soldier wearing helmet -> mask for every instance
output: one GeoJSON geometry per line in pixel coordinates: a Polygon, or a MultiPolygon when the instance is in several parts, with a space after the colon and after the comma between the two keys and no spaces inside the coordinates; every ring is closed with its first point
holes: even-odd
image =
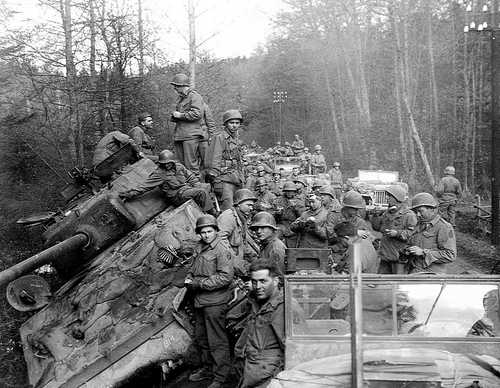
{"type": "Polygon", "coordinates": [[[336,162],[333,163],[333,168],[328,171],[329,177],[330,177],[331,185],[334,190],[336,198],[340,201],[342,198],[343,179],[341,170],[340,169],[340,163],[336,161],[336,162]]]}
{"type": "Polygon", "coordinates": [[[359,236],[365,238],[373,238],[372,233],[371,235],[372,228],[369,222],[364,219],[361,215],[366,208],[366,203],[362,196],[359,192],[353,190],[349,190],[344,196],[342,206],[341,213],[343,217],[343,221],[347,221],[354,225],[356,229],[359,236]]]}
{"type": "Polygon", "coordinates": [[[314,154],[311,155],[311,160],[310,160],[312,172],[313,175],[326,172],[327,166],[325,158],[321,151],[322,151],[321,145],[316,145],[314,148],[314,154]]]}
{"type": "Polygon", "coordinates": [[[269,260],[277,264],[283,274],[284,271],[284,263],[286,247],[284,243],[278,238],[276,233],[278,229],[276,225],[276,221],[272,214],[262,211],[254,215],[250,226],[257,238],[260,245],[260,251],[259,258],[269,260]]]}
{"type": "Polygon", "coordinates": [[[257,200],[254,206],[256,211],[268,211],[272,209],[273,205],[276,200],[276,196],[268,189],[268,184],[265,178],[260,177],[256,179],[255,190],[257,200]]]}
{"type": "Polygon", "coordinates": [[[292,148],[295,154],[299,154],[304,148],[304,143],[303,141],[298,134],[295,134],[294,139],[294,140],[292,143],[292,148]]]}
{"type": "Polygon", "coordinates": [[[341,208],[340,202],[338,200],[335,195],[334,189],[328,185],[322,185],[317,191],[318,195],[320,196],[322,201],[322,205],[329,211],[339,212],[341,208]]]}
{"type": "MultiPolygon", "coordinates": [[[[112,131],[99,140],[94,150],[93,163],[93,167],[98,166],[103,161],[125,146],[130,144],[131,148],[131,152],[129,160],[124,164],[136,162],[137,158],[141,158],[144,156],[137,145],[131,137],[119,131],[112,131]]],[[[107,176],[101,176],[96,169],[96,174],[104,180],[111,177],[107,176]]],[[[117,170],[122,167],[120,165],[117,170]]]]}
{"type": "Polygon", "coordinates": [[[272,176],[271,180],[268,184],[268,185],[270,192],[276,196],[276,198],[280,197],[282,194],[282,189],[281,174],[280,170],[274,170],[272,174],[272,176]]]}
{"type": "Polygon", "coordinates": [[[226,381],[231,369],[229,340],[225,328],[225,318],[228,303],[231,298],[231,292],[230,287],[234,278],[233,261],[233,254],[226,240],[217,235],[218,230],[217,221],[212,215],[202,215],[196,220],[196,233],[200,235],[201,240],[197,250],[198,254],[194,260],[185,280],[185,285],[192,293],[194,300],[194,315],[195,321],[194,338],[201,357],[202,367],[189,376],[189,381],[200,381],[211,378],[212,382],[209,387],[221,387],[226,381]]]}
{"type": "Polygon", "coordinates": [[[295,247],[304,248],[327,248],[328,240],[327,224],[328,220],[328,211],[321,205],[321,198],[314,194],[310,194],[307,196],[306,203],[308,209],[301,214],[301,216],[290,225],[290,229],[298,235],[297,242],[295,247]]]}
{"type": "Polygon", "coordinates": [[[221,132],[214,136],[209,146],[209,157],[206,162],[205,180],[210,183],[214,184],[215,192],[220,201],[221,210],[225,210],[233,207],[233,197],[236,191],[242,187],[244,183],[243,156],[241,149],[241,143],[238,136],[238,132],[243,119],[241,113],[237,110],[232,109],[225,112],[223,116],[224,131],[221,132]]]}
{"type": "Polygon", "coordinates": [[[214,213],[214,206],[208,191],[200,182],[197,176],[183,165],[175,160],[173,152],[165,150],[160,153],[157,168],[151,172],[145,182],[136,188],[120,193],[120,197],[127,199],[132,198],[160,186],[167,199],[172,205],[178,206],[192,198],[206,213],[214,213]]]}
{"type": "Polygon", "coordinates": [[[452,166],[447,166],[444,171],[445,176],[441,179],[436,188],[436,193],[439,203],[438,209],[441,216],[455,227],[456,204],[461,196],[462,192],[461,184],[455,176],[455,168],[452,166]]]}
{"type": "Polygon", "coordinates": [[[220,231],[219,235],[223,238],[227,239],[235,255],[235,270],[238,276],[243,277],[247,276],[248,264],[257,257],[260,249],[258,245],[249,233],[248,226],[254,207],[255,202],[257,198],[251,190],[245,188],[237,190],[234,196],[234,206],[223,211],[220,215],[217,220],[220,231]]]}
{"type": "Polygon", "coordinates": [[[153,119],[151,114],[147,112],[143,112],[138,115],[138,125],[132,128],[127,134],[134,140],[138,147],[141,152],[148,157],[153,156],[155,147],[155,141],[151,134],[153,127],[153,119]]]}
{"type": "Polygon", "coordinates": [[[171,120],[175,123],[174,136],[174,140],[175,152],[179,161],[183,163],[185,167],[198,174],[200,166],[199,161],[199,142],[203,139],[204,133],[203,127],[204,101],[200,94],[194,90],[190,88],[190,83],[187,75],[181,73],[175,75],[171,83],[179,96],[175,109],[171,115],[171,120]]]}
{"type": "Polygon", "coordinates": [[[276,219],[278,222],[279,235],[284,239],[286,246],[293,248],[296,244],[297,235],[290,228],[291,223],[293,222],[306,210],[303,202],[296,198],[297,190],[295,183],[291,181],[286,181],[283,186],[283,195],[276,200],[274,204],[274,212],[276,219]]]}
{"type": "Polygon", "coordinates": [[[452,226],[438,214],[437,206],[437,202],[431,194],[423,192],[415,195],[412,199],[411,208],[417,216],[418,221],[414,232],[410,237],[408,243],[409,247],[405,249],[405,253],[409,256],[408,264],[410,273],[428,272],[441,274],[446,272],[446,265],[456,259],[456,243],[454,231],[452,226]]]}
{"type": "Polygon", "coordinates": [[[408,243],[410,237],[414,231],[417,223],[417,218],[414,212],[406,206],[407,192],[402,186],[390,186],[386,188],[388,208],[381,216],[378,223],[374,224],[374,229],[382,233],[382,237],[380,241],[379,254],[381,260],[380,269],[380,273],[389,274],[407,274],[408,270],[406,264],[399,261],[399,253],[408,243]]]}

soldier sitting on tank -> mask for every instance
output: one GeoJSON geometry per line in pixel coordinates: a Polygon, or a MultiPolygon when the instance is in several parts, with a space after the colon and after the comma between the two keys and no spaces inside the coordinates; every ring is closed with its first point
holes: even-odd
{"type": "Polygon", "coordinates": [[[234,198],[234,206],[222,212],[218,217],[219,235],[228,240],[230,246],[233,250],[235,257],[235,273],[241,278],[247,281],[249,263],[258,257],[259,247],[250,234],[248,229],[248,225],[253,209],[256,198],[252,191],[245,189],[241,189],[236,191],[234,198]]]}
{"type": "Polygon", "coordinates": [[[273,207],[273,205],[277,197],[268,189],[268,185],[267,181],[263,178],[259,177],[256,182],[255,189],[257,199],[253,208],[257,211],[270,211],[273,207]]]}
{"type": "MultiPolygon", "coordinates": [[[[142,112],[138,117],[138,125],[132,128],[127,134],[134,140],[137,145],[139,149],[144,155],[149,157],[154,155],[154,151],[155,145],[155,141],[149,132],[153,129],[153,122],[152,115],[147,112],[142,112]]],[[[153,158],[156,159],[156,156],[153,158]]]]}
{"type": "Polygon", "coordinates": [[[357,234],[357,231],[352,223],[344,221],[334,226],[334,231],[338,239],[338,243],[336,244],[336,248],[332,253],[332,272],[341,274],[344,273],[350,273],[353,267],[352,256],[352,243],[357,242],[360,248],[358,252],[360,253],[361,272],[366,273],[378,273],[380,260],[371,242],[367,239],[360,238],[357,234]]]}
{"type": "Polygon", "coordinates": [[[284,272],[284,263],[286,247],[284,243],[278,238],[276,233],[277,229],[276,222],[272,214],[262,211],[254,215],[250,226],[257,238],[260,245],[260,251],[259,258],[267,259],[277,264],[283,274],[284,272]]]}
{"type": "Polygon", "coordinates": [[[188,376],[190,381],[201,381],[207,379],[214,378],[208,388],[221,388],[226,381],[231,369],[229,340],[225,328],[225,315],[227,311],[227,304],[231,297],[230,287],[233,277],[232,252],[226,241],[217,236],[218,227],[216,219],[210,215],[203,215],[196,221],[196,233],[200,235],[201,239],[200,245],[197,249],[198,253],[185,280],[185,285],[191,292],[194,298],[195,331],[194,329],[195,342],[200,352],[202,364],[202,368],[188,376]]]}
{"type": "Polygon", "coordinates": [[[221,211],[231,208],[233,205],[233,198],[235,191],[242,187],[244,180],[243,164],[242,155],[240,147],[241,144],[238,137],[238,131],[243,120],[241,113],[237,110],[228,110],[223,115],[224,131],[214,136],[210,143],[208,153],[211,156],[206,161],[205,181],[214,185],[215,192],[220,201],[221,211]]]}
{"type": "Polygon", "coordinates": [[[409,247],[405,249],[405,254],[408,259],[409,273],[419,273],[423,272],[441,274],[448,272],[446,268],[448,263],[453,262],[456,258],[456,242],[453,227],[438,214],[437,203],[434,197],[428,193],[423,192],[415,195],[412,199],[411,209],[415,212],[418,221],[414,232],[409,239],[408,243],[409,247]]]}
{"type": "Polygon", "coordinates": [[[327,231],[328,211],[322,206],[320,198],[314,194],[309,194],[307,198],[306,203],[308,209],[302,213],[302,215],[290,225],[290,229],[298,235],[297,240],[296,247],[301,248],[327,248],[328,240],[327,231]]]}
{"type": "Polygon", "coordinates": [[[214,205],[207,189],[203,187],[196,175],[174,159],[174,154],[168,150],[164,150],[159,154],[158,166],[149,176],[145,182],[139,187],[120,193],[120,198],[129,199],[151,190],[159,186],[169,200],[174,206],[178,206],[192,198],[206,213],[214,213],[214,205]]]}
{"type": "MultiPolygon", "coordinates": [[[[135,162],[138,158],[142,158],[144,155],[138,146],[131,137],[119,131],[112,131],[99,140],[94,151],[93,162],[93,166],[94,168],[106,159],[117,152],[123,147],[130,144],[132,149],[132,153],[127,161],[125,161],[122,165],[117,167],[116,170],[126,164],[135,162]]],[[[102,178],[108,178],[101,175],[96,170],[96,174],[102,178]]]]}
{"type": "Polygon", "coordinates": [[[299,200],[295,198],[297,190],[296,185],[290,181],[286,181],[283,187],[283,196],[279,197],[274,203],[274,212],[277,222],[278,220],[279,237],[284,239],[287,247],[294,248],[296,247],[297,236],[290,228],[290,224],[296,220],[305,210],[305,204],[299,200]]]}
{"type": "Polygon", "coordinates": [[[380,269],[380,273],[387,274],[408,274],[407,269],[405,264],[399,261],[399,252],[404,249],[412,233],[414,232],[417,221],[416,215],[409,209],[405,203],[407,195],[406,191],[403,187],[397,186],[391,186],[386,189],[388,205],[388,209],[384,212],[377,222],[373,224],[374,229],[380,231],[382,235],[378,252],[381,260],[380,269]]]}
{"type": "Polygon", "coordinates": [[[314,148],[315,153],[311,156],[311,162],[312,174],[315,175],[321,173],[325,173],[327,168],[326,161],[324,156],[321,152],[322,148],[321,145],[316,145],[314,148]]]}

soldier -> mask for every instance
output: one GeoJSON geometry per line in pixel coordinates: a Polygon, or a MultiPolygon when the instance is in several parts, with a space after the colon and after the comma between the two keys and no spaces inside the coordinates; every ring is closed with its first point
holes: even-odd
{"type": "Polygon", "coordinates": [[[322,204],[328,211],[332,211],[336,212],[340,211],[341,207],[341,206],[339,202],[335,196],[335,194],[332,188],[326,185],[325,186],[321,186],[317,191],[319,196],[320,196],[322,204]]]}
{"type": "MultiPolygon", "coordinates": [[[[137,157],[142,158],[144,155],[141,153],[139,148],[132,138],[125,134],[119,131],[112,131],[104,136],[97,144],[94,152],[93,161],[93,165],[94,167],[112,155],[126,145],[129,144],[131,145],[133,152],[137,157]]],[[[135,160],[132,155],[130,162],[135,160]]]]}
{"type": "Polygon", "coordinates": [[[292,170],[292,172],[290,176],[290,180],[292,180],[292,181],[300,179],[299,174],[300,176],[300,168],[298,167],[293,167],[292,170]]]}
{"type": "Polygon", "coordinates": [[[295,198],[300,201],[303,205],[304,208],[305,206],[306,198],[308,193],[307,192],[307,185],[303,180],[299,179],[294,179],[293,182],[296,186],[297,190],[295,198]]]}
{"type": "Polygon", "coordinates": [[[233,207],[233,198],[235,191],[241,188],[244,182],[243,164],[238,135],[238,131],[243,120],[241,113],[237,110],[228,110],[223,115],[224,131],[216,135],[210,143],[209,149],[209,153],[211,157],[207,162],[207,168],[205,176],[206,182],[213,183],[216,190],[216,194],[220,200],[220,206],[222,211],[233,207]]]}
{"type": "Polygon", "coordinates": [[[199,143],[199,148],[200,167],[201,171],[205,171],[206,167],[206,161],[209,157],[208,151],[209,145],[210,140],[214,137],[217,132],[216,124],[211,111],[208,105],[204,101],[203,108],[203,117],[201,122],[203,131],[203,136],[199,143]]]}
{"type": "Polygon", "coordinates": [[[192,198],[206,213],[214,213],[214,208],[213,203],[207,190],[201,184],[195,174],[174,159],[174,154],[168,150],[164,150],[159,155],[158,166],[149,176],[145,182],[139,187],[120,193],[120,198],[129,199],[160,186],[161,189],[174,206],[178,206],[192,198]]]}
{"type": "Polygon", "coordinates": [[[188,376],[190,381],[201,381],[213,377],[213,381],[207,388],[221,388],[227,379],[231,369],[229,340],[225,328],[225,316],[227,309],[227,304],[231,297],[230,285],[233,279],[232,252],[226,241],[217,236],[218,227],[216,219],[210,215],[203,215],[196,221],[196,232],[201,238],[201,243],[197,250],[199,253],[192,264],[185,281],[185,286],[193,293],[194,301],[195,331],[194,329],[195,342],[200,351],[202,364],[202,368],[188,376]]]}
{"type": "Polygon", "coordinates": [[[365,238],[370,237],[372,228],[368,221],[364,220],[359,213],[366,208],[366,204],[361,194],[356,191],[352,190],[347,192],[344,196],[343,202],[343,206],[341,210],[342,215],[345,221],[352,223],[356,229],[359,236],[365,238]]]}
{"type": "Polygon", "coordinates": [[[290,229],[298,235],[296,247],[303,248],[327,248],[328,241],[327,226],[328,211],[322,206],[320,198],[314,194],[309,194],[306,202],[308,210],[304,211],[301,216],[290,225],[290,229]]]}
{"type": "Polygon", "coordinates": [[[440,181],[436,189],[436,195],[439,201],[439,214],[455,228],[455,223],[456,205],[462,193],[461,183],[455,177],[455,168],[452,166],[447,166],[444,171],[445,176],[440,181]]]}
{"type": "Polygon", "coordinates": [[[284,273],[284,263],[286,247],[284,243],[277,237],[276,232],[277,230],[275,218],[268,212],[263,211],[257,213],[253,216],[252,223],[250,227],[254,232],[258,239],[260,246],[260,251],[259,258],[269,260],[277,264],[281,272],[284,273]]]}
{"type": "Polygon", "coordinates": [[[263,177],[257,178],[255,188],[257,200],[255,203],[254,207],[256,211],[267,211],[271,210],[276,199],[276,196],[272,192],[268,190],[268,186],[267,182],[263,177]]]}
{"type": "Polygon", "coordinates": [[[412,198],[411,209],[416,213],[418,221],[414,231],[409,240],[409,247],[405,249],[409,262],[410,273],[428,272],[440,274],[446,272],[446,265],[456,259],[456,242],[453,227],[438,214],[437,207],[438,205],[435,199],[431,194],[423,192],[417,194],[412,198]]]}
{"type": "Polygon", "coordinates": [[[272,179],[269,183],[268,185],[270,192],[276,196],[276,197],[280,197],[282,195],[282,191],[281,174],[279,170],[274,170],[272,175],[272,179]]]}
{"type": "Polygon", "coordinates": [[[253,292],[249,298],[251,308],[247,324],[235,347],[235,356],[244,361],[243,374],[237,388],[254,388],[267,386],[270,380],[282,370],[284,365],[284,307],[283,294],[279,287],[281,273],[277,265],[264,259],[260,259],[251,264],[250,270],[253,292]]]}
{"type": "Polygon", "coordinates": [[[297,236],[290,228],[290,224],[296,220],[306,210],[304,203],[295,198],[297,190],[296,185],[290,181],[286,181],[283,187],[283,195],[276,200],[274,204],[275,217],[279,224],[278,228],[285,241],[287,247],[295,248],[297,236]]]}
{"type": "Polygon", "coordinates": [[[219,232],[220,236],[227,239],[235,255],[235,270],[238,276],[243,277],[247,276],[248,267],[249,263],[257,257],[259,252],[259,248],[257,244],[250,235],[248,229],[248,224],[256,198],[254,194],[249,189],[241,189],[235,192],[234,201],[234,207],[227,209],[221,213],[217,220],[220,231],[219,232]]]}
{"type": "Polygon", "coordinates": [[[295,139],[292,143],[292,148],[295,154],[297,154],[301,152],[304,148],[304,143],[303,141],[298,134],[293,135],[295,139]]]}
{"type": "Polygon", "coordinates": [[[315,175],[317,174],[326,172],[327,164],[326,166],[326,161],[324,156],[321,152],[322,148],[321,145],[316,145],[314,148],[315,153],[311,156],[311,162],[312,174],[315,175]]]}
{"type": "Polygon", "coordinates": [[[387,194],[388,208],[382,215],[374,228],[382,233],[382,237],[380,241],[379,254],[381,260],[380,267],[380,273],[387,274],[407,274],[407,266],[399,261],[399,252],[404,249],[412,233],[414,232],[417,221],[416,215],[405,204],[407,194],[405,189],[399,186],[391,186],[386,189],[387,194]]]}
{"type": "Polygon", "coordinates": [[[379,272],[380,259],[373,245],[369,240],[358,237],[354,225],[346,221],[344,221],[334,226],[334,231],[338,239],[338,243],[336,244],[336,248],[332,253],[332,258],[334,263],[333,270],[338,273],[351,273],[353,268],[352,255],[352,245],[356,242],[359,246],[361,269],[361,273],[371,273],[375,274],[379,272]]]}
{"type": "Polygon", "coordinates": [[[308,147],[304,147],[303,154],[302,152],[300,156],[301,160],[301,164],[302,172],[306,174],[311,174],[311,159],[312,155],[310,154],[309,149],[308,147]]]}
{"type": "Polygon", "coordinates": [[[333,168],[328,171],[329,177],[330,175],[331,185],[334,190],[336,198],[340,201],[342,198],[342,194],[343,182],[342,173],[340,170],[340,163],[336,161],[336,162],[333,163],[333,168]]]}
{"type": "Polygon", "coordinates": [[[147,156],[151,156],[154,154],[155,142],[154,138],[147,132],[152,131],[153,126],[153,122],[152,115],[147,112],[142,112],[138,117],[138,125],[134,127],[130,130],[128,134],[135,142],[142,153],[147,156]]]}
{"type": "Polygon", "coordinates": [[[199,175],[199,143],[203,138],[204,133],[202,127],[204,104],[202,96],[189,87],[189,79],[187,75],[181,73],[175,75],[171,83],[179,97],[176,105],[176,109],[171,113],[171,120],[175,122],[174,139],[175,152],[177,157],[184,165],[184,166],[199,175]]]}

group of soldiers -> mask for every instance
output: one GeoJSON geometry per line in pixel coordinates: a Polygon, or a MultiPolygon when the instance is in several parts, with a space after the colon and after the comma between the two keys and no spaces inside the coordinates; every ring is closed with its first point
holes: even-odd
{"type": "MultiPolygon", "coordinates": [[[[387,188],[389,207],[382,215],[368,221],[365,216],[366,202],[357,191],[342,192],[342,176],[339,162],[329,171],[332,184],[309,187],[300,177],[300,168],[295,169],[289,177],[281,171],[266,171],[265,163],[251,169],[245,162],[244,150],[237,134],[244,119],[238,110],[227,110],[222,117],[222,129],[218,131],[207,106],[200,95],[189,87],[189,78],[183,74],[177,74],[171,82],[180,97],[171,118],[176,124],[174,138],[175,152],[163,149],[157,157],[158,166],[142,185],[119,194],[124,201],[160,186],[170,203],[178,205],[192,198],[205,212],[196,222],[196,232],[200,237],[200,243],[185,283],[194,299],[195,323],[195,341],[200,351],[202,367],[189,376],[192,381],[212,380],[208,388],[222,388],[235,365],[239,376],[239,388],[264,387],[283,367],[284,345],[284,317],[281,275],[285,272],[286,248],[317,248],[329,250],[331,273],[349,273],[352,268],[350,251],[355,241],[361,245],[362,272],[401,274],[428,272],[443,273],[456,256],[456,244],[453,226],[438,214],[438,201],[429,193],[418,193],[408,202],[408,193],[402,187],[387,188]],[[227,330],[227,314],[235,287],[245,290],[241,311],[245,322],[232,337],[227,330]]],[[[123,144],[131,144],[137,157],[148,157],[155,143],[147,133],[153,122],[150,114],[142,114],[128,136],[116,130],[105,136],[96,148],[94,164],[98,164],[123,144]]],[[[301,155],[307,152],[300,137],[296,136],[294,143],[289,147],[278,144],[270,153],[301,155]]],[[[443,178],[437,193],[452,205],[451,192],[457,192],[454,180],[443,178]]],[[[325,173],[328,168],[320,146],[316,146],[310,164],[325,173]]]]}

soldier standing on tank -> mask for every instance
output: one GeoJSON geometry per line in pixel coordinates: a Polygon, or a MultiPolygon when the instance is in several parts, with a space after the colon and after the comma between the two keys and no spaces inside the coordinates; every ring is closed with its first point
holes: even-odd
{"type": "Polygon", "coordinates": [[[411,208],[417,216],[418,221],[414,232],[411,236],[408,243],[409,247],[405,249],[408,259],[409,273],[429,272],[439,274],[446,273],[446,265],[456,259],[456,241],[453,227],[438,214],[437,205],[435,198],[431,194],[423,192],[415,195],[412,199],[411,208]]]}
{"type": "Polygon", "coordinates": [[[284,273],[284,265],[286,246],[278,237],[276,233],[278,229],[276,225],[275,218],[268,212],[263,211],[255,214],[253,217],[250,227],[257,237],[260,247],[260,251],[259,258],[269,260],[277,264],[281,272],[284,273]]]}
{"type": "Polygon", "coordinates": [[[255,195],[248,189],[241,189],[236,191],[234,198],[234,207],[227,209],[220,214],[217,220],[219,228],[219,235],[228,240],[230,246],[233,250],[235,257],[235,270],[238,276],[243,277],[248,276],[248,266],[251,261],[258,257],[259,249],[258,245],[249,233],[248,226],[256,199],[255,195]]]}
{"type": "Polygon", "coordinates": [[[283,195],[276,200],[274,204],[274,211],[276,219],[278,222],[278,228],[285,241],[287,247],[295,248],[297,236],[290,228],[290,224],[296,220],[306,210],[304,203],[295,198],[297,190],[296,185],[290,181],[286,181],[283,187],[283,195]]]}
{"type": "Polygon", "coordinates": [[[276,263],[263,259],[258,259],[250,265],[250,273],[253,291],[249,298],[250,312],[247,323],[235,347],[235,355],[238,359],[243,360],[243,374],[237,388],[249,388],[266,387],[270,380],[274,377],[283,369],[284,363],[285,332],[284,327],[284,307],[283,294],[279,286],[281,273],[276,263]]]}
{"type": "Polygon", "coordinates": [[[192,198],[206,213],[214,213],[214,206],[208,191],[202,185],[196,175],[174,159],[174,154],[168,150],[164,150],[159,154],[158,167],[152,171],[144,183],[136,188],[120,193],[120,197],[126,199],[132,198],[160,186],[167,199],[171,201],[173,205],[178,206],[192,198]]]}
{"type": "Polygon", "coordinates": [[[253,208],[257,211],[270,211],[273,207],[276,197],[268,188],[268,184],[265,178],[259,177],[256,182],[255,189],[257,199],[253,208]]]}
{"type": "Polygon", "coordinates": [[[326,161],[324,156],[321,152],[322,148],[321,145],[316,145],[314,148],[315,153],[311,156],[311,161],[312,175],[316,175],[320,173],[325,173],[326,171],[327,166],[326,161]]]}
{"type": "Polygon", "coordinates": [[[458,200],[462,194],[462,190],[460,182],[455,176],[455,168],[452,166],[447,166],[444,170],[445,175],[438,184],[435,192],[439,202],[439,214],[455,228],[455,224],[456,207],[458,200]]]}
{"type": "Polygon", "coordinates": [[[196,221],[196,233],[200,235],[201,239],[200,245],[197,250],[199,252],[192,265],[185,280],[185,285],[192,293],[194,297],[195,335],[195,342],[200,351],[202,368],[189,375],[189,381],[200,381],[214,377],[208,388],[222,388],[231,370],[231,360],[229,342],[225,326],[225,315],[227,311],[227,304],[231,297],[230,286],[233,280],[232,252],[226,241],[217,236],[218,227],[216,219],[210,215],[203,215],[196,221]]]}
{"type": "Polygon", "coordinates": [[[153,128],[153,119],[151,114],[147,112],[142,112],[138,117],[138,125],[132,128],[128,133],[128,134],[135,142],[139,148],[142,153],[147,156],[153,156],[155,147],[155,142],[154,138],[150,134],[153,128]]]}
{"type": "Polygon", "coordinates": [[[301,160],[301,165],[303,173],[307,174],[311,174],[311,159],[312,155],[310,154],[309,149],[308,147],[304,147],[303,154],[302,152],[300,156],[301,160]]]}
{"type": "Polygon", "coordinates": [[[376,224],[373,225],[375,229],[382,233],[382,237],[380,241],[379,254],[381,260],[380,267],[380,273],[385,274],[407,274],[408,272],[406,264],[400,262],[398,253],[406,247],[410,237],[414,232],[417,221],[417,217],[405,204],[407,193],[405,189],[399,186],[391,186],[386,189],[388,205],[388,209],[384,212],[376,224]]]}
{"type": "Polygon", "coordinates": [[[233,206],[233,197],[236,191],[242,187],[244,183],[243,161],[238,136],[238,131],[243,120],[241,113],[237,110],[228,110],[223,115],[224,131],[221,132],[214,136],[209,146],[209,152],[210,158],[206,160],[207,168],[205,175],[205,180],[209,183],[214,184],[216,194],[220,201],[220,207],[222,211],[229,209],[233,206]]]}
{"type": "Polygon", "coordinates": [[[290,229],[298,235],[296,245],[299,248],[327,248],[328,242],[327,224],[328,218],[328,211],[321,205],[321,198],[314,194],[309,194],[306,201],[307,208],[298,219],[291,223],[290,229]]]}
{"type": "Polygon", "coordinates": [[[331,181],[331,185],[334,190],[336,198],[340,201],[342,200],[342,196],[343,180],[342,173],[340,169],[340,163],[336,161],[336,162],[333,163],[333,168],[328,171],[329,176],[331,181]]]}
{"type": "Polygon", "coordinates": [[[176,105],[176,109],[171,113],[171,120],[175,122],[174,139],[175,152],[178,159],[187,168],[199,175],[199,143],[203,138],[204,133],[202,128],[203,122],[204,103],[201,95],[190,87],[189,79],[187,75],[181,73],[175,75],[171,83],[179,97],[176,105]]]}

